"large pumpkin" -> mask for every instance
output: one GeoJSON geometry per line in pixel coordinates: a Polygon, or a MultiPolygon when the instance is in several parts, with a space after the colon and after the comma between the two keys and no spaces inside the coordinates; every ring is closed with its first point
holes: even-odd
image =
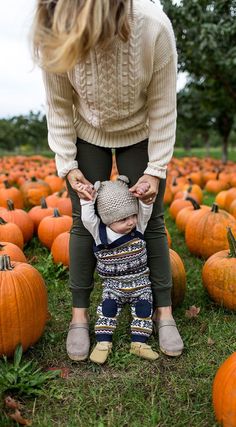
{"type": "Polygon", "coordinates": [[[46,323],[47,315],[47,293],[45,284],[43,278],[37,270],[29,264],[20,262],[11,262],[10,257],[6,255],[0,256],[0,311],[1,315],[0,332],[0,354],[9,356],[13,355],[15,349],[18,344],[22,345],[24,351],[30,346],[34,344],[41,337],[46,323]]]}
{"type": "Polygon", "coordinates": [[[182,303],[184,299],[186,290],[186,277],[185,268],[183,263],[179,255],[174,250],[170,249],[169,248],[170,254],[171,269],[172,275],[172,282],[173,284],[171,292],[172,304],[174,308],[182,303]]]}
{"type": "Polygon", "coordinates": [[[215,253],[229,248],[227,237],[227,226],[231,227],[233,232],[236,232],[236,221],[234,217],[224,210],[217,209],[219,205],[213,204],[212,209],[196,210],[198,211],[193,212],[187,223],[185,230],[185,238],[186,244],[190,252],[195,255],[200,256],[206,259],[215,253]]]}
{"type": "Polygon", "coordinates": [[[236,427],[236,351],[232,355],[225,360],[218,370],[215,376],[213,383],[213,393],[212,397],[214,410],[217,421],[224,427],[236,427]]]}
{"type": "Polygon", "coordinates": [[[223,250],[216,253],[209,258],[204,265],[202,271],[202,278],[203,284],[212,299],[218,304],[222,305],[226,308],[233,310],[236,310],[236,242],[234,237],[230,228],[229,227],[227,234],[229,242],[230,251],[226,250],[223,250]]]}

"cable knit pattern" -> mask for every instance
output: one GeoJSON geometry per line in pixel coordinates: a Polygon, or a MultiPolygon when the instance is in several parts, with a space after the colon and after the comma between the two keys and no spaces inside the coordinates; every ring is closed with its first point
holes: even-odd
{"type": "Polygon", "coordinates": [[[149,138],[149,160],[147,168],[144,172],[161,178],[165,178],[167,165],[171,158],[175,139],[176,113],[176,68],[177,58],[174,34],[169,20],[160,7],[149,0],[133,0],[133,19],[130,14],[131,36],[127,43],[122,42],[119,38],[115,38],[111,46],[105,50],[100,47],[93,49],[84,62],[78,61],[74,69],[67,73],[59,74],[43,72],[46,95],[47,108],[48,138],[50,148],[56,153],[56,163],[59,176],[64,176],[72,169],[78,166],[75,160],[76,154],[76,138],[79,137],[95,145],[112,148],[128,146],[149,138]]]}

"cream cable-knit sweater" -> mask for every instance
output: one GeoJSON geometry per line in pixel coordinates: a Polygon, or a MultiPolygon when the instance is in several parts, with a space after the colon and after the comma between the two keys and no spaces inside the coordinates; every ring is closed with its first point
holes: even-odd
{"type": "Polygon", "coordinates": [[[167,165],[172,156],[175,139],[176,115],[176,92],[177,58],[175,39],[170,21],[158,5],[149,0],[133,0],[133,21],[130,16],[131,36],[127,44],[117,38],[110,49],[106,51],[99,48],[92,50],[85,62],[79,62],[70,72],[62,74],[43,72],[46,95],[47,109],[48,139],[50,148],[55,152],[56,163],[59,176],[64,177],[70,170],[79,167],[76,158],[76,137],[80,138],[95,145],[112,148],[128,146],[149,138],[148,152],[150,157],[145,173],[165,179],[167,165]]]}

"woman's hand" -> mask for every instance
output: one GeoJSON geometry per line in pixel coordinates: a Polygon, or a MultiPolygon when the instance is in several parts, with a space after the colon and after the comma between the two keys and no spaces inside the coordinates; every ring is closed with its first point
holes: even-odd
{"type": "Polygon", "coordinates": [[[73,169],[67,174],[67,178],[73,190],[75,190],[79,198],[86,200],[93,200],[95,193],[95,191],[93,187],[93,184],[88,181],[84,176],[82,172],[78,169],[73,169]]]}
{"type": "Polygon", "coordinates": [[[137,181],[137,182],[134,186],[129,189],[133,194],[133,195],[141,200],[147,204],[153,204],[158,193],[160,178],[153,176],[145,174],[137,181]],[[147,191],[144,192],[139,190],[141,189],[144,183],[147,184],[147,191]]]}

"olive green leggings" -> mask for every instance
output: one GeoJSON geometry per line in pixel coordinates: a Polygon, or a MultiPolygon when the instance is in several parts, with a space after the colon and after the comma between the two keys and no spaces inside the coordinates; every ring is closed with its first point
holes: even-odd
{"type": "MultiPolygon", "coordinates": [[[[80,202],[76,193],[67,181],[68,189],[72,204],[73,225],[71,230],[70,239],[70,273],[69,286],[72,292],[72,301],[73,307],[85,308],[89,307],[90,295],[93,288],[93,278],[96,265],[96,260],[93,251],[93,238],[83,225],[81,221],[80,208],[80,202]]],[[[154,204],[153,211],[144,235],[147,244],[148,264],[150,271],[150,278],[152,285],[154,307],[162,307],[171,305],[171,291],[172,281],[169,256],[169,252],[164,222],[163,199],[165,188],[165,180],[161,178],[158,195],[154,204]]],[[[99,147],[79,139],[77,141],[77,155],[78,167],[90,182],[94,183],[98,180],[108,180],[110,176],[112,164],[112,152],[110,148],[99,147]]],[[[115,149],[117,163],[119,174],[128,176],[130,180],[130,186],[134,185],[143,173],[147,165],[148,159],[147,147],[148,141],[146,140],[128,147],[115,149]]]]}

